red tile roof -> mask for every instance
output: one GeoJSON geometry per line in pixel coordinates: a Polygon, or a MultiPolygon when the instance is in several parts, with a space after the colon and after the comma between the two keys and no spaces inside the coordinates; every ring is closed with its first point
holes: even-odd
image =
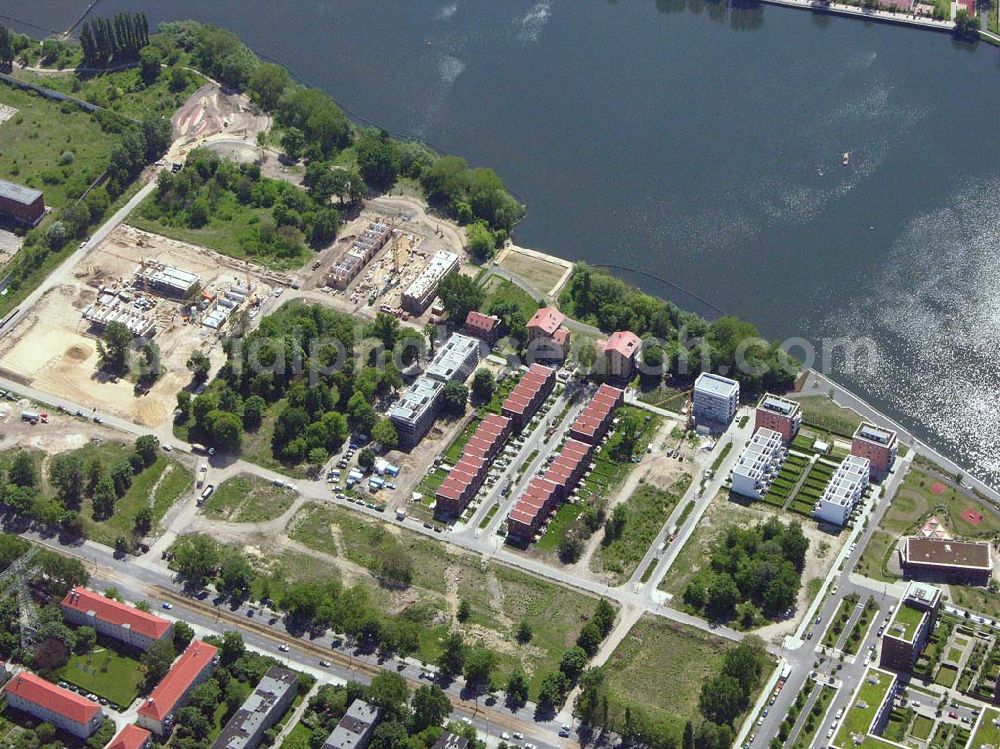
{"type": "Polygon", "coordinates": [[[550,336],[556,332],[565,320],[565,316],[554,307],[545,307],[538,310],[527,324],[528,329],[538,328],[550,336]]]}
{"type": "Polygon", "coordinates": [[[190,687],[201,672],[216,656],[217,648],[200,640],[194,640],[173,665],[171,669],[155,688],[137,712],[156,721],[162,720],[172,712],[177,703],[190,687]]]}
{"type": "Polygon", "coordinates": [[[570,333],[568,329],[560,326],[552,335],[553,341],[561,347],[565,347],[567,341],[569,337],[570,333]]]}
{"type": "Polygon", "coordinates": [[[97,619],[120,627],[127,626],[134,632],[155,640],[163,636],[171,628],[171,622],[158,616],[144,612],[95,592],[81,587],[76,587],[68,593],[61,603],[63,607],[73,609],[86,615],[93,612],[97,619]]]}
{"type": "Polygon", "coordinates": [[[606,353],[610,351],[615,351],[620,355],[624,357],[632,357],[639,349],[641,339],[635,334],[630,331],[616,331],[607,340],[600,342],[601,349],[606,353]]]}
{"type": "Polygon", "coordinates": [[[30,672],[21,672],[13,677],[7,685],[5,691],[9,694],[14,694],[25,700],[45,707],[80,725],[87,725],[100,709],[98,705],[79,695],[41,678],[30,672]]]}
{"type": "Polygon", "coordinates": [[[468,328],[487,333],[492,333],[500,322],[499,318],[495,316],[486,315],[477,311],[473,310],[468,313],[465,324],[468,328]]]}
{"type": "Polygon", "coordinates": [[[134,724],[128,724],[119,732],[107,747],[106,749],[140,749],[143,745],[151,736],[150,732],[134,724]]]}

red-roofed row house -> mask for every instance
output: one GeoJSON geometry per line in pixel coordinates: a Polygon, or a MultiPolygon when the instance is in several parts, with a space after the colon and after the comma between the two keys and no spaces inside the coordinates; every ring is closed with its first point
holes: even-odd
{"type": "Polygon", "coordinates": [[[173,623],[160,617],[137,609],[82,587],[76,587],[68,593],[61,603],[63,614],[68,621],[79,626],[90,626],[99,634],[113,638],[143,650],[148,649],[153,642],[172,637],[173,623]]]}
{"type": "Polygon", "coordinates": [[[611,424],[614,411],[624,402],[624,391],[606,384],[601,384],[594,397],[577,418],[570,429],[570,436],[575,439],[592,444],[596,444],[603,438],[611,424]]]}
{"type": "Polygon", "coordinates": [[[532,480],[509,514],[507,526],[508,538],[519,543],[529,543],[538,531],[545,520],[560,502],[567,500],[586,471],[597,445],[606,433],[613,420],[613,413],[624,400],[624,391],[602,384],[594,397],[574,423],[568,439],[559,454],[543,475],[532,480]]]}
{"type": "Polygon", "coordinates": [[[98,730],[104,719],[104,713],[98,705],[82,696],[63,688],[29,672],[24,671],[14,676],[6,686],[4,690],[8,706],[21,711],[81,739],[87,739],[98,730]]]}
{"type": "Polygon", "coordinates": [[[520,432],[552,391],[555,385],[556,379],[554,369],[538,364],[532,364],[508,395],[501,407],[501,413],[512,421],[512,431],[520,432]]]}
{"type": "Polygon", "coordinates": [[[200,640],[194,640],[174,663],[171,669],[155,688],[138,710],[137,722],[141,726],[159,736],[163,736],[170,731],[176,711],[186,704],[187,698],[193,688],[206,680],[216,665],[217,648],[200,640]]]}
{"type": "Polygon", "coordinates": [[[481,422],[464,447],[462,456],[436,491],[436,512],[447,515],[456,516],[460,514],[479,490],[486,478],[492,460],[502,449],[511,431],[511,420],[503,416],[489,413],[481,422]]]}

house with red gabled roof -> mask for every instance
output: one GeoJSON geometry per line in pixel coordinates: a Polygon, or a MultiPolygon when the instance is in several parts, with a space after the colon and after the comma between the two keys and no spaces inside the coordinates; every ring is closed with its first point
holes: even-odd
{"type": "Polygon", "coordinates": [[[553,390],[556,381],[555,370],[534,362],[528,369],[510,392],[501,407],[501,414],[512,421],[512,429],[517,432],[521,431],[534,415],[537,410],[553,390]]]}
{"type": "Polygon", "coordinates": [[[99,705],[80,695],[63,688],[29,672],[23,671],[14,676],[8,683],[4,690],[8,706],[23,712],[81,739],[87,739],[99,729],[105,717],[99,705]]]}
{"type": "Polygon", "coordinates": [[[127,724],[112,740],[105,749],[150,749],[152,745],[152,736],[150,732],[134,724],[127,724]]]}
{"type": "Polygon", "coordinates": [[[61,603],[63,614],[66,620],[78,626],[91,626],[99,634],[113,638],[145,651],[156,641],[172,637],[173,631],[173,623],[166,619],[140,610],[82,587],[76,587],[68,593],[61,603]]]}
{"type": "Polygon", "coordinates": [[[638,335],[630,331],[615,331],[608,339],[598,343],[598,347],[604,358],[604,373],[609,377],[622,380],[627,380],[631,378],[640,348],[641,340],[638,335]]]}
{"type": "Polygon", "coordinates": [[[538,310],[527,324],[528,336],[528,351],[536,360],[551,360],[562,361],[568,356],[570,341],[570,332],[563,324],[566,318],[556,307],[543,307],[538,310]]]}
{"type": "Polygon", "coordinates": [[[500,328],[501,321],[499,317],[491,315],[487,315],[472,309],[467,315],[464,326],[465,333],[480,339],[492,346],[496,341],[500,328]]]}
{"type": "Polygon", "coordinates": [[[206,680],[215,668],[217,661],[217,648],[200,640],[194,640],[175,662],[169,671],[146,699],[138,710],[137,721],[140,726],[161,737],[167,734],[172,727],[176,711],[185,705],[192,689],[206,680]]]}

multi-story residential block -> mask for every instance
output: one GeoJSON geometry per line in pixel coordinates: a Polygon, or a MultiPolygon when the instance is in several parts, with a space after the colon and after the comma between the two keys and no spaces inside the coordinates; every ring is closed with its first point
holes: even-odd
{"type": "Polygon", "coordinates": [[[903,745],[889,742],[881,738],[890,716],[897,687],[897,676],[887,671],[873,667],[866,670],[863,677],[856,686],[848,709],[849,719],[845,716],[839,725],[835,722],[836,732],[828,745],[834,749],[854,749],[859,746],[875,748],[897,747],[904,749],[903,745]]]}
{"type": "Polygon", "coordinates": [[[787,453],[781,436],[778,432],[765,428],[757,430],[738,459],[732,471],[732,492],[755,499],[761,499],[768,490],[773,479],[778,473],[787,453]]]}
{"type": "Polygon", "coordinates": [[[617,380],[626,380],[630,379],[635,368],[638,353],[640,349],[641,341],[638,335],[630,331],[616,331],[607,339],[597,344],[603,356],[604,375],[617,380]]]}
{"type": "Polygon", "coordinates": [[[570,428],[569,434],[571,438],[590,444],[595,445],[600,442],[608,431],[614,419],[614,413],[624,402],[624,391],[618,388],[613,387],[605,383],[600,385],[594,396],[574,422],[570,428]]]}
{"type": "Polygon", "coordinates": [[[531,419],[535,413],[552,391],[556,382],[555,370],[540,364],[533,363],[521,377],[502,404],[501,413],[511,421],[513,431],[520,432],[531,419]]]}
{"type": "Polygon", "coordinates": [[[426,376],[444,383],[454,381],[463,382],[472,374],[479,362],[484,344],[479,339],[458,333],[455,333],[439,346],[431,362],[425,371],[426,376]]]}
{"type": "Polygon", "coordinates": [[[450,732],[445,729],[441,734],[438,739],[433,745],[432,749],[469,749],[470,743],[469,739],[450,732]]]}
{"type": "Polygon", "coordinates": [[[363,700],[355,699],[323,745],[321,749],[366,749],[378,720],[380,711],[377,707],[363,700]]]}
{"type": "Polygon", "coordinates": [[[846,524],[853,510],[862,499],[865,490],[869,484],[869,463],[867,459],[851,455],[844,459],[832,475],[814,508],[813,517],[821,521],[842,526],[846,524]]]}
{"type": "Polygon", "coordinates": [[[897,454],[897,435],[895,431],[883,428],[868,422],[864,422],[857,427],[852,440],[852,455],[867,458],[870,462],[871,479],[877,479],[885,476],[892,466],[897,454]]]}
{"type": "Polygon", "coordinates": [[[264,739],[265,732],[279,721],[296,697],[298,690],[298,679],[294,672],[273,665],[260,681],[252,693],[230,719],[212,746],[212,749],[256,749],[264,739]]]}
{"type": "Polygon", "coordinates": [[[421,376],[416,379],[403,393],[388,415],[397,430],[401,448],[408,449],[414,447],[426,434],[434,423],[441,408],[441,394],[444,387],[443,383],[426,376],[421,376]]]}
{"type": "Polygon", "coordinates": [[[528,356],[535,360],[546,361],[561,361],[565,359],[569,351],[571,337],[570,332],[563,324],[566,316],[553,307],[545,307],[539,309],[527,323],[528,337],[528,356]]]}
{"type": "Polygon", "coordinates": [[[766,428],[778,432],[786,443],[791,441],[797,434],[801,425],[802,419],[801,409],[797,402],[768,393],[761,397],[755,410],[755,429],[766,428]]]}
{"type": "Polygon", "coordinates": [[[950,583],[984,586],[988,585],[992,577],[992,557],[991,544],[987,542],[966,542],[947,539],[916,537],[910,537],[905,539],[900,549],[900,561],[903,574],[908,577],[921,578],[950,583]]]}
{"type": "Polygon", "coordinates": [[[464,447],[462,456],[439,487],[436,493],[435,513],[451,516],[459,516],[481,487],[487,477],[493,460],[502,449],[510,433],[511,427],[511,419],[491,413],[484,417],[464,447]]]}
{"type": "Polygon", "coordinates": [[[729,424],[736,412],[739,404],[740,387],[738,381],[708,372],[702,372],[696,380],[693,392],[692,415],[697,425],[712,428],[724,427],[729,424]]]}
{"type": "Polygon", "coordinates": [[[895,611],[883,635],[880,662],[880,667],[902,672],[910,671],[923,649],[934,626],[940,606],[941,590],[928,584],[914,581],[910,583],[900,604],[895,611]]]}
{"type": "Polygon", "coordinates": [[[3,692],[9,707],[23,712],[81,739],[87,739],[100,728],[105,716],[99,705],[74,692],[63,688],[29,672],[23,671],[14,676],[6,685],[3,692]]]}
{"type": "Polygon", "coordinates": [[[192,689],[205,681],[213,671],[217,663],[217,648],[200,640],[194,640],[174,663],[170,670],[153,690],[137,711],[137,721],[140,726],[161,737],[169,733],[173,725],[176,711],[185,705],[192,689]]]}
{"type": "Polygon", "coordinates": [[[137,609],[82,587],[76,587],[67,594],[61,603],[63,614],[67,621],[79,626],[92,626],[98,634],[110,637],[142,650],[148,649],[154,642],[172,637],[173,631],[173,623],[161,617],[137,609]]]}
{"type": "Polygon", "coordinates": [[[455,253],[445,250],[439,250],[402,294],[401,304],[404,309],[418,316],[424,312],[436,296],[439,283],[445,276],[459,268],[459,258],[455,253]]]}

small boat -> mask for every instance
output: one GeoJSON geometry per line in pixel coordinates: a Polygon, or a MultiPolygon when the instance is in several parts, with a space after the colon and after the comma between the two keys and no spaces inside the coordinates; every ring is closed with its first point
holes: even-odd
{"type": "Polygon", "coordinates": [[[850,156],[849,152],[844,152],[842,158],[842,163],[845,167],[849,164],[849,160],[850,156]]]}

